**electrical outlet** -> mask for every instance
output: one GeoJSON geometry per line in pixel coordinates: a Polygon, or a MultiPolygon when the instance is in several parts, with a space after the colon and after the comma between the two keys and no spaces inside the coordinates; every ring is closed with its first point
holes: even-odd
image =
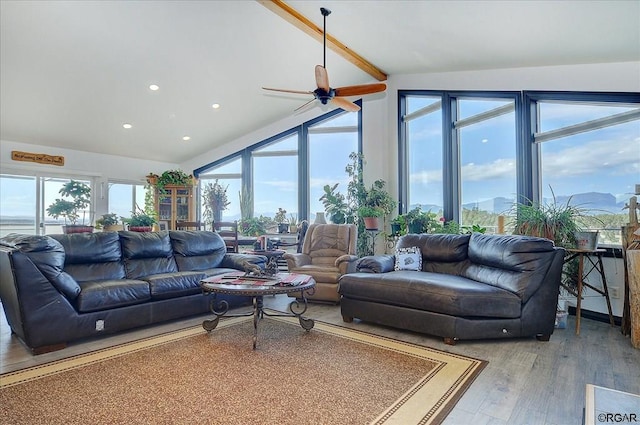
{"type": "Polygon", "coordinates": [[[97,320],[96,323],[96,331],[103,331],[104,329],[104,320],[97,320]]]}
{"type": "Polygon", "coordinates": [[[610,297],[616,299],[620,298],[619,289],[619,287],[615,286],[611,287],[609,287],[609,293],[610,297]]]}

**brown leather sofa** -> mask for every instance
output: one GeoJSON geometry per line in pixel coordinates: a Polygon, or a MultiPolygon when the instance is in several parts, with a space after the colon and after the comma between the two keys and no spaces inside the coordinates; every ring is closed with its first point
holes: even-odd
{"type": "Polygon", "coordinates": [[[446,343],[452,344],[459,339],[479,339],[535,336],[541,340],[548,340],[553,332],[564,254],[565,250],[554,246],[552,241],[536,237],[474,234],[470,235],[416,234],[405,235],[398,240],[397,248],[419,247],[422,263],[419,270],[394,270],[396,255],[384,255],[365,257],[359,260],[356,273],[344,275],[340,278],[341,311],[344,321],[351,322],[355,317],[365,321],[443,337],[446,343]]]}
{"type": "Polygon", "coordinates": [[[354,269],[356,260],[357,226],[353,224],[311,224],[307,230],[301,252],[284,254],[283,258],[287,260],[288,270],[293,273],[300,273],[310,275],[315,279],[316,283],[315,291],[312,295],[308,295],[306,299],[333,302],[340,302],[340,297],[337,290],[339,280],[342,275],[354,269]]]}
{"type": "MultiPolygon", "coordinates": [[[[262,256],[228,253],[223,239],[217,233],[204,231],[168,231],[144,233],[121,231],[110,232],[41,236],[10,234],[0,240],[0,297],[11,330],[36,354],[63,348],[67,342],[208,312],[210,297],[203,296],[199,283],[205,277],[230,271],[243,269],[243,261],[248,261],[264,268],[266,258],[262,256]]],[[[231,307],[248,304],[250,300],[246,297],[223,296],[231,307]]]]}

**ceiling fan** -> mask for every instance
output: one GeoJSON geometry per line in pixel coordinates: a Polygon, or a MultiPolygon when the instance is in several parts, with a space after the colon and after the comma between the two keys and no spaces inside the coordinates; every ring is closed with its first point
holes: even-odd
{"type": "Polygon", "coordinates": [[[324,105],[330,103],[347,111],[354,112],[360,110],[360,107],[345,97],[371,94],[384,91],[387,86],[383,83],[379,83],[360,85],[356,85],[334,88],[330,88],[326,66],[326,17],[332,12],[328,9],[324,8],[319,8],[324,18],[323,39],[324,48],[323,65],[316,65],[315,70],[316,90],[310,91],[293,90],[262,87],[265,90],[298,94],[312,95],[315,97],[295,110],[298,111],[317,99],[324,105]]]}

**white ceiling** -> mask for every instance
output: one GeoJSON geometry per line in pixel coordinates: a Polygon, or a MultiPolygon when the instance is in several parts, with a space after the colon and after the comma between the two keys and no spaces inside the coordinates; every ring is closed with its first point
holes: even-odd
{"type": "MultiPolygon", "coordinates": [[[[0,139],[4,140],[179,163],[292,114],[292,110],[306,102],[305,96],[264,93],[260,86],[315,90],[313,66],[322,63],[322,45],[256,1],[0,1],[0,139]],[[152,82],[161,86],[156,93],[147,88],[152,82]],[[134,126],[129,131],[122,128],[126,121],[134,126]],[[222,105],[217,111],[210,106],[216,102],[222,105]],[[181,140],[185,134],[192,138],[187,143],[181,140]]],[[[357,1],[289,1],[292,7],[322,27],[321,5],[333,10],[327,21],[327,32],[390,75],[569,64],[640,61],[640,1],[357,1]]],[[[330,51],[326,58],[332,87],[374,82],[373,78],[330,51]]]]}

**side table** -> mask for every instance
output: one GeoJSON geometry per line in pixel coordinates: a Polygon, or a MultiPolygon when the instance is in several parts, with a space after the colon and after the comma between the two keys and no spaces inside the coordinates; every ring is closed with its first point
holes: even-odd
{"type": "Polygon", "coordinates": [[[578,271],[576,314],[576,328],[575,332],[578,336],[580,332],[581,307],[583,288],[586,286],[605,297],[607,305],[610,324],[615,327],[607,284],[603,266],[602,255],[607,251],[603,249],[588,250],[578,249],[570,249],[566,249],[569,254],[565,259],[565,264],[577,257],[579,266],[578,271]],[[595,270],[600,274],[603,286],[603,289],[597,288],[585,281],[589,274],[595,270]],[[588,260],[590,268],[585,272],[585,258],[588,260]]]}

